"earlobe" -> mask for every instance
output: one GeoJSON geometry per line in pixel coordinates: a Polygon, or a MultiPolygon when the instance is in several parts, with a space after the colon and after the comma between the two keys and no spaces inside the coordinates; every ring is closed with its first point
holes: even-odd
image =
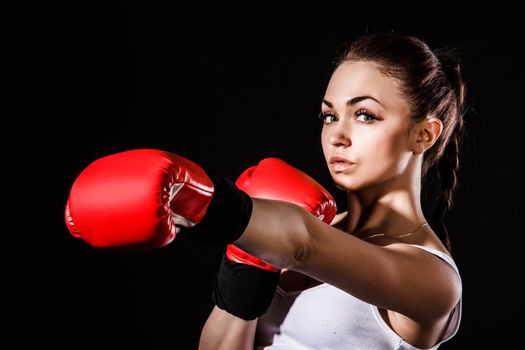
{"type": "Polygon", "coordinates": [[[416,127],[416,134],[417,134],[415,142],[412,148],[412,152],[415,154],[420,154],[432,147],[439,137],[443,129],[443,125],[440,119],[435,117],[431,117],[424,120],[416,127]]]}

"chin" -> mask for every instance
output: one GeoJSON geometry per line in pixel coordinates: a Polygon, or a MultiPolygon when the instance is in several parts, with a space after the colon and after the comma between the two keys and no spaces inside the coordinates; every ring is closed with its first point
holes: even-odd
{"type": "Polygon", "coordinates": [[[335,174],[337,175],[332,175],[332,177],[335,187],[340,190],[347,191],[354,191],[359,189],[360,187],[346,177],[346,179],[341,178],[344,176],[339,175],[335,174]]]}

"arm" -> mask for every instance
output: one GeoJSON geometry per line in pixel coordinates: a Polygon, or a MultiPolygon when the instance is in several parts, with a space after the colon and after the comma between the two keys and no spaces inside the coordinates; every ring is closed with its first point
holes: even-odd
{"type": "MultiPolygon", "coordinates": [[[[234,243],[238,247],[276,267],[293,269],[335,286],[367,302],[408,317],[420,325],[434,325],[446,317],[461,295],[461,284],[453,270],[438,258],[405,244],[394,244],[383,247],[364,242],[317,219],[305,209],[277,198],[273,200],[252,198],[224,178],[216,174],[211,177],[195,163],[178,155],[158,150],[133,150],[108,156],[94,162],[84,169],[72,186],[65,213],[67,227],[73,235],[96,247],[115,249],[150,250],[170,243],[181,230],[185,230],[187,237],[210,244],[234,243]]],[[[291,193],[303,193],[290,187],[291,193]]]]}
{"type": "Polygon", "coordinates": [[[254,346],[254,341],[257,319],[253,320],[245,320],[235,316],[215,306],[208,318],[202,330],[199,345],[199,350],[208,350],[237,349],[241,350],[246,349],[252,350],[254,346]]]}
{"type": "Polygon", "coordinates": [[[273,265],[298,271],[335,286],[367,302],[401,314],[421,324],[433,324],[445,318],[458,301],[461,291],[461,286],[456,275],[452,269],[438,258],[404,244],[392,244],[388,246],[379,246],[365,242],[314,218],[302,209],[284,202],[254,199],[252,215],[245,231],[235,244],[247,251],[267,261],[273,265]]]}
{"type": "MultiPolygon", "coordinates": [[[[200,349],[238,349],[253,348],[253,340],[255,332],[257,318],[265,312],[270,305],[278,283],[279,269],[229,243],[223,258],[215,282],[212,297],[216,305],[209,317],[201,333],[200,349]]],[[[237,187],[253,197],[279,200],[294,204],[304,208],[315,217],[330,223],[334,217],[336,212],[335,200],[324,188],[313,179],[280,159],[274,158],[266,158],[257,165],[249,168],[243,172],[236,182],[237,187]]]]}

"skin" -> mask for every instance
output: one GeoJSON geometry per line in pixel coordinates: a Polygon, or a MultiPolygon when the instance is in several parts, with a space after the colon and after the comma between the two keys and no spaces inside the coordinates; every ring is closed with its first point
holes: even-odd
{"type": "Polygon", "coordinates": [[[423,122],[413,126],[410,120],[410,106],[399,90],[397,80],[383,76],[372,62],[354,62],[341,65],[334,73],[328,85],[322,105],[322,112],[325,116],[324,125],[322,132],[322,146],[329,170],[336,185],[347,191],[349,208],[353,214],[351,221],[347,223],[345,230],[359,236],[366,236],[367,232],[391,234],[410,232],[420,224],[426,221],[421,209],[420,198],[421,169],[423,152],[432,146],[442,129],[442,125],[438,118],[428,118],[423,122]],[[330,161],[331,156],[339,156],[356,163],[347,170],[339,172],[330,161]],[[350,105],[348,101],[362,96],[370,96],[350,105]]]}
{"type": "MultiPolygon", "coordinates": [[[[324,115],[324,124],[321,136],[323,150],[329,170],[336,185],[347,192],[349,215],[341,212],[330,225],[324,224],[303,209],[290,203],[260,199],[253,199],[254,208],[247,229],[235,244],[242,249],[284,270],[280,284],[288,289],[303,289],[320,282],[326,282],[378,307],[385,322],[399,335],[414,346],[425,348],[433,346],[440,338],[451,311],[461,297],[461,282],[453,269],[445,262],[433,255],[408,244],[417,244],[449,253],[428,225],[406,237],[395,237],[415,230],[426,221],[420,203],[421,168],[424,152],[432,147],[444,127],[439,119],[429,116],[417,124],[410,121],[410,105],[402,94],[396,80],[383,75],[374,62],[347,62],[338,67],[333,74],[327,87],[321,108],[324,115]],[[344,162],[333,162],[334,155],[351,162],[350,166],[344,162]],[[369,237],[378,233],[385,235],[369,237]]],[[[205,325],[201,337],[201,349],[237,346],[240,350],[253,348],[256,321],[243,321],[215,307],[205,325]]]]}

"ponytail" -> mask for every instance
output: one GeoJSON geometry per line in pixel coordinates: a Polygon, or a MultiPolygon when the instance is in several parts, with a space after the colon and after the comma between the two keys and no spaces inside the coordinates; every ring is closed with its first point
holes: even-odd
{"type": "Polygon", "coordinates": [[[432,216],[441,229],[440,235],[448,250],[451,251],[451,243],[447,229],[444,220],[446,214],[453,205],[453,195],[458,185],[458,180],[459,164],[461,149],[461,142],[464,135],[464,121],[463,117],[465,108],[465,95],[466,91],[464,82],[460,70],[460,65],[454,52],[450,50],[442,50],[435,53],[438,58],[443,72],[450,83],[451,89],[454,92],[456,103],[451,106],[447,112],[454,123],[450,123],[453,127],[443,152],[435,164],[434,179],[437,183],[438,192],[435,198],[432,216]]]}

